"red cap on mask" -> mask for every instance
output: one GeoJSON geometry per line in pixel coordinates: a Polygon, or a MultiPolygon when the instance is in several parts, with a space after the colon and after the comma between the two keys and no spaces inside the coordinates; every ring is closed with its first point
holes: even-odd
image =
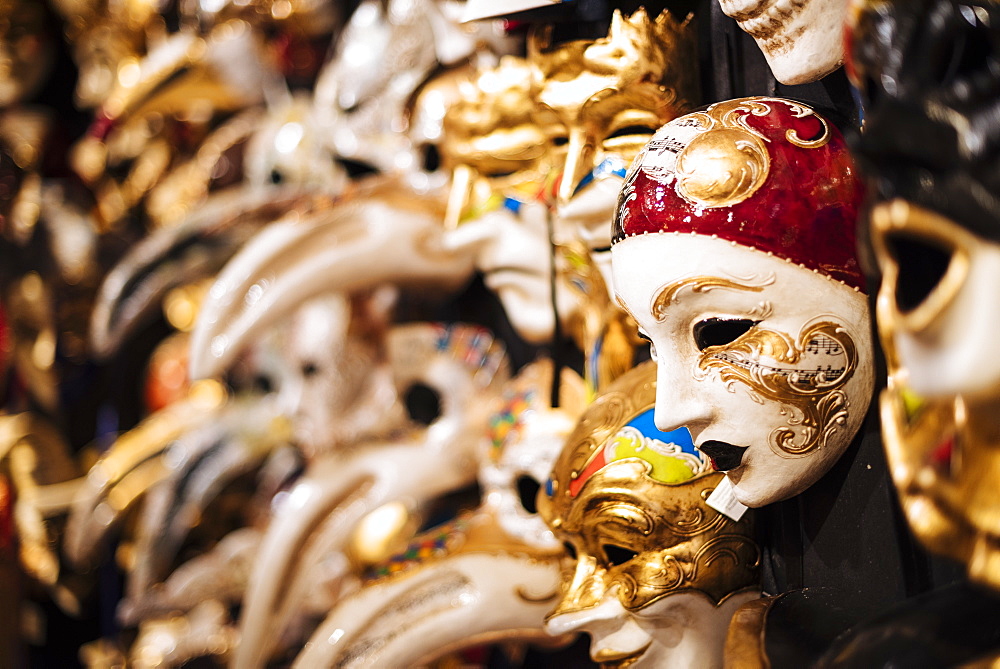
{"type": "Polygon", "coordinates": [[[785,99],[754,97],[715,103],[704,110],[682,116],[661,127],[634,161],[619,199],[613,230],[613,244],[630,236],[662,232],[713,236],[751,247],[825,274],[854,288],[864,289],[865,281],[857,260],[855,228],[863,191],[841,133],[807,105],[785,99]]]}

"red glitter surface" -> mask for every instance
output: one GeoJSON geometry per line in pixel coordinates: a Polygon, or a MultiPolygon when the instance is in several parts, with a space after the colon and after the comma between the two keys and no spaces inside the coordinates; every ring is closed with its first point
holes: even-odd
{"type": "Polygon", "coordinates": [[[822,123],[814,114],[797,119],[791,106],[775,99],[762,99],[772,110],[761,116],[745,113],[745,122],[769,140],[765,143],[770,159],[770,170],[763,185],[745,200],[732,205],[713,208],[701,207],[686,200],[678,194],[674,184],[655,180],[640,169],[634,178],[636,196],[623,204],[615,223],[615,239],[647,233],[672,232],[712,235],[763,251],[826,274],[854,288],[864,289],[865,283],[856,255],[856,221],[863,194],[862,186],[841,133],[829,123],[830,140],[818,148],[804,148],[787,141],[786,132],[792,129],[802,140],[811,140],[822,135],[822,123]]]}

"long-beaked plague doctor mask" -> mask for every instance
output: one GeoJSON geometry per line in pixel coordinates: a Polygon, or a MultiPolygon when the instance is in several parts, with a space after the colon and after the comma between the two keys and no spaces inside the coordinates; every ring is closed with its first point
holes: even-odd
{"type": "Polygon", "coordinates": [[[687,425],[699,449],[711,457],[715,470],[726,471],[737,501],[756,508],[797,495],[821,478],[850,444],[865,415],[873,387],[869,309],[855,252],[854,228],[861,190],[841,134],[811,108],[795,102],[772,98],[747,98],[717,103],[661,127],[631,168],[615,217],[612,258],[616,294],[650,343],[660,371],[656,423],[664,431],[687,425]]]}
{"type": "Polygon", "coordinates": [[[860,167],[871,181],[872,205],[866,226],[882,278],[876,305],[879,334],[886,354],[890,382],[880,398],[883,435],[890,470],[911,528],[928,548],[963,562],[971,579],[1000,589],[1000,503],[995,490],[1000,477],[1000,359],[995,353],[1000,314],[996,298],[1000,269],[1000,127],[995,119],[1000,61],[1000,4],[992,2],[918,1],[855,2],[852,6],[847,71],[865,103],[866,127],[857,144],[860,167]]]}
{"type": "Polygon", "coordinates": [[[568,440],[543,491],[538,496],[539,512],[568,550],[562,581],[562,599],[546,620],[550,635],[584,630],[592,636],[591,657],[606,667],[721,667],[724,637],[735,609],[760,595],[756,585],[760,553],[752,538],[751,515],[734,522],[708,507],[705,500],[723,477],[709,471],[708,463],[695,450],[686,429],[663,433],[654,428],[651,417],[657,386],[655,365],[646,362],[619,378],[589,407],[568,440]]]}

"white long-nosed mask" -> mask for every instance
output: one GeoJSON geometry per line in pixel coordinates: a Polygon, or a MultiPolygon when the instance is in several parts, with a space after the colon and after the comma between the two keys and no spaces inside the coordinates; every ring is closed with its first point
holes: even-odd
{"type": "Polygon", "coordinates": [[[664,430],[687,425],[699,449],[711,457],[717,470],[726,471],[739,501],[754,508],[795,496],[817,481],[845,451],[862,421],[872,393],[873,377],[868,307],[855,255],[853,230],[860,192],[841,136],[809,108],[781,99],[749,98],[718,103],[661,127],[627,176],[616,218],[612,262],[616,294],[651,343],[660,371],[657,423],[664,430]]]}

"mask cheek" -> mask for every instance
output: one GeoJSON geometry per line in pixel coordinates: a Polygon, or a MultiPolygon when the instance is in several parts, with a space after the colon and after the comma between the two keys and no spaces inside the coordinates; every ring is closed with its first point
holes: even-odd
{"type": "Polygon", "coordinates": [[[850,444],[866,414],[873,387],[871,338],[852,327],[846,327],[832,319],[808,322],[795,337],[762,328],[749,334],[730,348],[706,357],[700,365],[729,383],[734,393],[724,413],[727,417],[726,429],[711,433],[707,438],[729,441],[743,437],[743,445],[750,446],[740,466],[728,472],[737,499],[746,506],[756,507],[786,499],[803,491],[822,477],[850,444]]]}
{"type": "Polygon", "coordinates": [[[744,460],[744,466],[727,474],[734,486],[734,496],[743,504],[751,508],[757,508],[793,497],[809,488],[825,474],[840,455],[838,451],[820,450],[798,458],[782,458],[768,448],[751,447],[744,460]]]}

